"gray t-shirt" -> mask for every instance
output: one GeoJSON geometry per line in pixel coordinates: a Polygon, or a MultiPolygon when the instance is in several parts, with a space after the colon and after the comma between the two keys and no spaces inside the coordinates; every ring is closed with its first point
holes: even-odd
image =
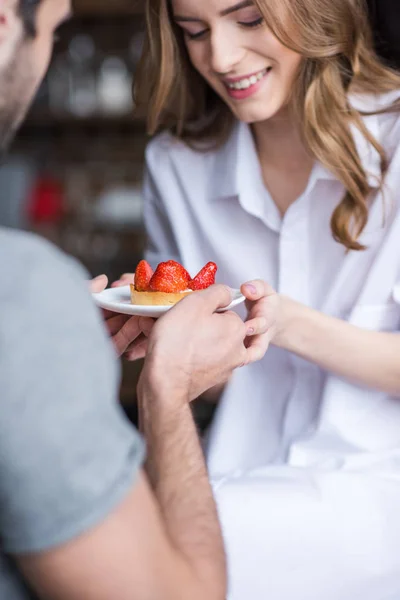
{"type": "Polygon", "coordinates": [[[126,420],[118,403],[119,373],[118,362],[98,310],[94,307],[83,271],[70,259],[47,243],[30,234],[11,232],[0,228],[0,600],[24,600],[31,598],[10,556],[46,550],[64,543],[101,522],[125,497],[136,478],[144,456],[144,445],[139,435],[126,420]]]}

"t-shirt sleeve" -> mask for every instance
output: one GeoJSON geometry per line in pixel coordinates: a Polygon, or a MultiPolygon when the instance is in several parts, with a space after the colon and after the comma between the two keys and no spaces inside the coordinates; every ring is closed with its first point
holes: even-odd
{"type": "Polygon", "coordinates": [[[0,307],[7,307],[0,320],[0,534],[4,550],[9,553],[37,552],[65,543],[101,522],[124,498],[134,483],[143,460],[144,446],[139,434],[126,419],[118,403],[119,374],[118,361],[107,335],[99,312],[93,303],[82,271],[72,261],[45,244],[34,242],[30,253],[25,252],[24,281],[15,282],[20,273],[14,273],[12,282],[3,282],[0,298],[0,307]]]}
{"type": "Polygon", "coordinates": [[[159,169],[166,170],[165,157],[161,156],[158,147],[157,149],[157,140],[149,145],[146,154],[146,165],[143,189],[144,205],[144,221],[147,237],[145,257],[154,269],[161,262],[171,260],[180,261],[180,254],[176,239],[170,222],[162,191],[159,184],[157,174],[159,169]]]}

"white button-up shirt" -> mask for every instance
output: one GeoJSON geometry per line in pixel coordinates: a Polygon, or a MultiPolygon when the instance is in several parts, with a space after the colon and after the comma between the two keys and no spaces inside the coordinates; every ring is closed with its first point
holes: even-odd
{"type": "MultiPolygon", "coordinates": [[[[219,268],[217,280],[236,288],[251,278],[263,278],[283,294],[325,313],[367,329],[398,332],[400,323],[400,308],[393,299],[393,288],[400,279],[400,114],[393,113],[364,117],[366,126],[385,148],[390,162],[383,195],[378,191],[373,192],[369,223],[359,240],[369,248],[362,252],[348,252],[331,237],[330,217],[344,195],[344,188],[327,169],[316,162],[304,193],[289,207],[283,219],[263,182],[261,170],[251,132],[247,124],[237,123],[227,143],[219,150],[206,153],[194,152],[165,133],[152,141],[147,150],[148,173],[145,188],[145,218],[149,239],[147,259],[153,264],[172,258],[181,261],[193,276],[209,260],[215,261],[219,268]]],[[[270,465],[287,465],[325,469],[367,469],[400,477],[400,400],[340,378],[284,350],[271,347],[262,361],[237,371],[226,390],[209,436],[208,459],[211,473],[218,476],[270,465]]],[[[358,131],[354,130],[354,138],[372,188],[377,191],[380,172],[380,156],[358,131]]],[[[378,97],[352,97],[352,105],[367,112],[388,105],[400,96],[400,92],[378,97]]]]}

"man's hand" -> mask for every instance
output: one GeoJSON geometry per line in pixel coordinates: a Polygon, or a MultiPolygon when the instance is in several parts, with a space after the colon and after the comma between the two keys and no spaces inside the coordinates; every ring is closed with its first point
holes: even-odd
{"type": "Polygon", "coordinates": [[[247,333],[247,328],[238,315],[232,312],[216,313],[217,309],[230,305],[231,299],[230,289],[222,285],[214,285],[206,290],[194,293],[183,299],[155,324],[148,341],[148,353],[141,385],[148,385],[163,389],[166,395],[184,397],[190,402],[207,390],[226,381],[234,369],[248,363],[248,351],[244,344],[247,333]]]}
{"type": "Polygon", "coordinates": [[[89,284],[90,291],[92,294],[95,293],[99,293],[103,291],[107,287],[108,283],[108,279],[106,275],[100,275],[90,281],[89,284]]]}
{"type": "Polygon", "coordinates": [[[135,274],[133,273],[125,273],[121,275],[119,280],[114,281],[111,285],[112,288],[115,288],[133,284],[135,280],[135,274]]]}
{"type": "MultiPolygon", "coordinates": [[[[131,361],[139,360],[146,355],[148,338],[154,323],[152,319],[147,318],[131,317],[104,310],[102,312],[108,330],[118,356],[122,356],[131,361]]],[[[100,293],[107,287],[108,279],[104,274],[92,279],[89,285],[91,293],[100,293]]]]}

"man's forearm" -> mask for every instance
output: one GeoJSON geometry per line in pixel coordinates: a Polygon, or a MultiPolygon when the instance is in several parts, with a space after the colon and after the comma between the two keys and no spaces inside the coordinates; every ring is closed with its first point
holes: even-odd
{"type": "Polygon", "coordinates": [[[162,390],[156,391],[142,384],[139,389],[139,407],[140,427],[147,443],[148,457],[146,468],[148,476],[163,515],[168,534],[174,547],[192,567],[194,576],[199,580],[199,590],[204,589],[204,598],[225,598],[226,588],[226,570],[224,548],[216,509],[200,443],[189,405],[184,399],[180,402],[178,398],[164,398],[162,390]]]}

